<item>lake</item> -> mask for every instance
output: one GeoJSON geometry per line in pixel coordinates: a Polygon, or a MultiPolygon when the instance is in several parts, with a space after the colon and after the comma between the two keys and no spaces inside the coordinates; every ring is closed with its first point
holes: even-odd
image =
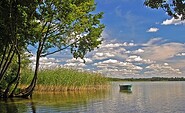
{"type": "Polygon", "coordinates": [[[50,93],[41,94],[37,93],[33,95],[33,99],[16,99],[4,101],[0,100],[0,113],[185,113],[185,82],[113,82],[111,85],[110,90],[100,91],[73,92],[52,94],[50,93]],[[119,85],[124,83],[128,83],[132,84],[132,91],[119,91],[119,85]]]}

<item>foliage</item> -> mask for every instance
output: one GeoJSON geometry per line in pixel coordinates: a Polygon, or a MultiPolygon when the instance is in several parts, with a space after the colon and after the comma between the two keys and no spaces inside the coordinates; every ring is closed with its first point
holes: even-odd
{"type": "Polygon", "coordinates": [[[100,23],[100,19],[102,18],[102,13],[95,14],[91,13],[91,12],[95,10],[95,4],[94,0],[65,0],[61,1],[55,0],[45,0],[41,2],[40,2],[37,7],[35,13],[35,17],[33,21],[32,22],[33,25],[35,25],[33,31],[33,40],[30,40],[30,44],[36,47],[36,65],[35,69],[34,76],[30,84],[24,91],[19,94],[21,94],[25,97],[31,96],[34,89],[36,85],[38,74],[40,57],[50,55],[65,49],[70,48],[71,52],[75,58],[84,58],[84,55],[95,48],[100,44],[102,40],[100,39],[102,31],[103,31],[104,25],[100,23]]]}
{"type": "Polygon", "coordinates": [[[185,18],[185,0],[145,0],[144,4],[149,7],[158,9],[161,8],[170,16],[175,17],[173,18],[178,18],[180,17],[183,21],[185,18]]]}
{"type": "Polygon", "coordinates": [[[101,40],[99,38],[104,27],[100,22],[100,20],[98,20],[102,18],[102,13],[95,14],[91,13],[89,13],[96,9],[95,8],[94,0],[66,0],[60,1],[56,0],[50,1],[52,0],[45,0],[44,2],[40,3],[38,7],[37,6],[36,17],[34,21],[33,19],[33,24],[37,23],[37,27],[33,30],[35,36],[32,38],[36,38],[30,43],[37,48],[37,49],[42,51],[40,56],[44,56],[49,55],[64,49],[69,48],[71,49],[71,52],[75,58],[79,57],[83,58],[86,53],[101,44],[101,40]],[[53,48],[54,51],[51,51],[51,48],[53,48]],[[40,45],[37,44],[39,43],[40,45]],[[57,50],[55,49],[58,48],[57,50]]]}
{"type": "MultiPolygon", "coordinates": [[[[78,87],[95,86],[95,87],[99,85],[107,85],[108,81],[107,82],[107,78],[103,77],[102,75],[97,73],[83,72],[77,70],[71,69],[61,68],[57,68],[59,69],[47,70],[43,70],[38,73],[39,74],[38,79],[37,85],[39,86],[39,85],[47,87],[51,86],[55,86],[69,87],[78,87]]],[[[21,78],[21,85],[29,84],[32,79],[33,75],[33,71],[28,69],[25,69],[23,72],[23,76],[21,78]]]]}
{"type": "MultiPolygon", "coordinates": [[[[18,65],[17,60],[17,56],[14,56],[14,57],[11,64],[10,65],[10,66],[7,70],[1,82],[0,81],[0,86],[4,91],[6,88],[6,87],[8,84],[9,83],[16,77],[17,71],[19,66],[18,65]]],[[[29,57],[25,54],[22,54],[21,58],[22,56],[22,59],[21,68],[25,68],[24,69],[29,67],[30,61],[28,58],[29,57]]]]}
{"type": "Polygon", "coordinates": [[[29,86],[24,90],[16,96],[22,97],[26,97],[31,96],[37,81],[40,57],[46,56],[60,51],[69,48],[71,52],[75,58],[84,58],[84,56],[87,52],[91,51],[99,45],[103,41],[100,39],[104,26],[104,25],[100,23],[103,13],[101,12],[96,14],[92,12],[96,9],[95,0],[38,0],[26,0],[22,1],[18,0],[4,0],[0,2],[0,50],[1,48],[0,55],[1,59],[0,64],[0,80],[2,84],[4,79],[6,82],[4,86],[7,88],[5,88],[4,97],[6,98],[10,96],[14,96],[13,94],[19,82],[21,66],[23,62],[23,57],[24,52],[28,49],[28,45],[32,45],[36,50],[36,65],[34,75],[32,80],[29,86]],[[11,94],[9,95],[11,89],[13,84],[16,84],[11,94]],[[14,67],[15,61],[19,65],[14,67]],[[16,75],[15,71],[16,69],[16,75]]]}
{"type": "Polygon", "coordinates": [[[21,2],[18,0],[4,0],[0,1],[0,34],[1,32],[0,39],[0,83],[2,87],[0,87],[5,89],[4,97],[7,97],[8,93],[10,93],[10,89],[13,84],[18,84],[18,80],[20,75],[20,68],[24,63],[25,62],[20,59],[23,59],[23,54],[25,51],[27,47],[28,43],[28,37],[29,37],[28,33],[29,23],[32,18],[27,16],[28,15],[35,10],[35,9],[29,4],[33,2],[25,1],[21,2]],[[27,12],[23,9],[26,9],[27,7],[27,12]],[[29,10],[28,12],[28,8],[29,6],[29,10]]]}

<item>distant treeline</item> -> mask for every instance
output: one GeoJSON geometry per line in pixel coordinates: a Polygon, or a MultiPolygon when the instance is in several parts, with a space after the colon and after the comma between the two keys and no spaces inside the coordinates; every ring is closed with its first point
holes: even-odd
{"type": "Polygon", "coordinates": [[[169,78],[165,77],[153,77],[151,78],[107,78],[111,81],[185,81],[185,78],[183,77],[173,77],[169,78]]]}

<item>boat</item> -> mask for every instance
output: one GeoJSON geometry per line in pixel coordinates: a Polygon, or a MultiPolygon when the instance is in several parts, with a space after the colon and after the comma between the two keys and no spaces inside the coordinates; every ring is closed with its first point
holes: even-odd
{"type": "Polygon", "coordinates": [[[132,89],[132,85],[130,84],[120,84],[119,87],[120,85],[120,90],[131,90],[132,89]]]}

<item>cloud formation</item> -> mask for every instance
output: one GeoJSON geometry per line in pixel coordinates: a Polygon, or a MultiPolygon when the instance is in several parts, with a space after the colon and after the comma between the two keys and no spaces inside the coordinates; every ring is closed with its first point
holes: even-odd
{"type": "Polygon", "coordinates": [[[161,25],[173,25],[171,24],[176,25],[185,24],[185,20],[181,20],[182,15],[181,17],[180,15],[178,19],[176,19],[173,17],[170,19],[166,19],[168,20],[163,21],[161,25]]]}
{"type": "Polygon", "coordinates": [[[143,55],[143,57],[156,61],[160,61],[165,60],[171,58],[178,53],[183,52],[185,50],[184,47],[185,45],[181,43],[170,42],[172,43],[167,43],[159,45],[154,45],[148,46],[144,48],[143,48],[145,52],[143,55]]]}
{"type": "Polygon", "coordinates": [[[146,46],[150,46],[160,44],[158,43],[163,42],[162,38],[158,38],[160,37],[156,38],[152,38],[147,42],[141,45],[146,46]]]}
{"type": "MultiPolygon", "coordinates": [[[[60,66],[59,62],[58,64],[59,60],[54,58],[41,57],[40,60],[40,67],[39,65],[40,69],[51,69],[60,67],[60,66]]],[[[36,61],[36,56],[33,56],[28,59],[31,61],[30,66],[32,69],[33,71],[35,69],[36,61]]]]}
{"type": "Polygon", "coordinates": [[[153,28],[150,28],[146,31],[149,32],[156,32],[160,29],[156,28],[152,27],[153,28]]]}
{"type": "Polygon", "coordinates": [[[165,75],[170,76],[179,75],[183,73],[178,69],[176,69],[172,67],[167,63],[163,63],[165,64],[152,64],[146,67],[147,70],[148,68],[148,71],[146,71],[143,73],[149,76],[153,75],[157,76],[161,76],[161,77],[165,75]]]}
{"type": "MultiPolygon", "coordinates": [[[[185,44],[181,43],[170,42],[166,42],[161,38],[153,38],[148,41],[149,42],[139,44],[127,42],[109,41],[110,42],[105,41],[99,48],[88,54],[85,56],[84,60],[80,59],[75,59],[71,57],[65,58],[67,60],[62,60],[63,56],[60,57],[57,55],[57,58],[49,58],[45,57],[41,58],[41,68],[49,68],[49,69],[57,67],[63,67],[79,69],[88,70],[102,73],[106,76],[113,77],[143,77],[162,76],[166,77],[177,76],[183,76],[184,72],[182,71],[185,67],[182,62],[185,62],[185,58],[182,56],[185,56],[185,44]],[[177,60],[175,60],[179,58],[179,57],[182,59],[177,60]]],[[[35,64],[35,57],[31,57],[30,60],[32,60],[32,64],[30,65],[34,66],[35,64]]]]}
{"type": "Polygon", "coordinates": [[[175,56],[185,56],[185,53],[179,53],[175,56]]]}

